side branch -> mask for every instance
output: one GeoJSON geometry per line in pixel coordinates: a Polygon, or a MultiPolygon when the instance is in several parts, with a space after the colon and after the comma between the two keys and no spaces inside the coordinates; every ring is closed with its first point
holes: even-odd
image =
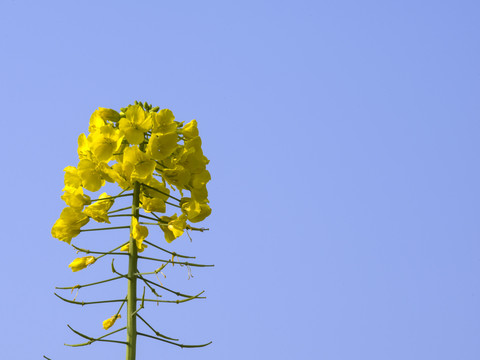
{"type": "Polygon", "coordinates": [[[71,289],[72,291],[75,289],[79,289],[85,287],[91,286],[107,282],[116,280],[121,278],[124,276],[117,276],[117,277],[109,279],[96,282],[83,285],[76,285],[72,287],[55,287],[55,289],[59,289],[66,290],[71,289]]]}
{"type": "Polygon", "coordinates": [[[146,257],[142,256],[138,256],[138,258],[149,260],[175,264],[183,265],[195,267],[214,267],[214,265],[197,264],[193,263],[183,262],[179,262],[168,260],[159,259],[155,258],[146,257]]]}
{"type": "Polygon", "coordinates": [[[157,191],[157,192],[169,197],[180,202],[181,200],[169,194],[159,190],[155,188],[148,185],[142,183],[141,185],[152,190],[157,191]]]}
{"type": "Polygon", "coordinates": [[[70,303],[85,306],[83,305],[97,304],[104,303],[123,302],[124,300],[125,299],[106,300],[101,301],[85,302],[80,302],[66,299],[58,295],[59,294],[54,293],[55,296],[66,302],[70,303]]]}
{"type": "Polygon", "coordinates": [[[76,245],[71,245],[73,248],[80,252],[82,252],[88,254],[101,254],[102,256],[97,257],[96,261],[97,260],[102,257],[106,255],[128,255],[128,253],[123,253],[119,252],[115,253],[114,251],[119,249],[123,246],[127,244],[128,243],[125,243],[107,252],[92,251],[87,249],[83,249],[75,246],[76,245]]]}
{"type": "Polygon", "coordinates": [[[81,229],[80,232],[95,231],[107,230],[122,229],[126,229],[131,227],[129,226],[120,226],[116,227],[111,227],[103,228],[85,229],[81,229]]]}
{"type": "Polygon", "coordinates": [[[167,340],[139,332],[137,334],[142,336],[147,337],[154,339],[171,344],[177,346],[181,348],[195,348],[204,347],[209,345],[213,342],[211,341],[209,342],[204,344],[196,345],[190,345],[180,344],[167,340]]]}
{"type": "Polygon", "coordinates": [[[94,199],[90,201],[92,202],[106,200],[108,200],[122,197],[131,196],[133,195],[133,193],[130,193],[126,194],[121,194],[114,196],[106,197],[104,198],[94,199]]]}
{"type": "MultiPolygon", "coordinates": [[[[175,303],[177,304],[189,301],[200,298],[204,298],[206,297],[201,297],[199,296],[205,292],[206,291],[203,291],[198,294],[194,296],[185,299],[179,300],[164,300],[146,299],[142,299],[142,301],[155,302],[160,303],[175,303]]],[[[136,300],[139,301],[140,299],[136,300]]]]}
{"type": "Polygon", "coordinates": [[[169,251],[150,242],[146,240],[143,241],[143,242],[148,244],[149,245],[167,253],[175,257],[186,258],[194,259],[197,257],[192,256],[188,256],[177,254],[179,253],[169,251]]]}
{"type": "Polygon", "coordinates": [[[104,340],[104,338],[118,332],[126,329],[126,327],[124,327],[97,338],[93,338],[84,334],[81,333],[74,329],[69,325],[67,325],[69,329],[75,333],[76,334],[90,341],[87,341],[89,342],[78,344],[64,344],[64,345],[72,347],[76,347],[89,345],[96,341],[111,342],[116,343],[127,344],[126,342],[117,340],[104,340]]]}
{"type": "Polygon", "coordinates": [[[149,323],[138,314],[137,313],[137,317],[141,319],[157,336],[170,340],[175,341],[179,341],[179,339],[172,338],[164,335],[155,330],[149,323]]]}
{"type": "MultiPolygon", "coordinates": [[[[142,276],[138,274],[136,275],[142,280],[147,283],[149,283],[165,290],[176,295],[177,296],[188,298],[191,298],[192,296],[193,295],[188,295],[172,290],[154,282],[150,280],[146,279],[142,276]]],[[[204,298],[203,296],[202,298],[204,298]]]]}

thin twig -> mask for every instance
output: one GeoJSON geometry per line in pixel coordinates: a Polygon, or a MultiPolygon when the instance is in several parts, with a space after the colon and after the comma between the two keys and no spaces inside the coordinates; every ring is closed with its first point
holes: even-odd
{"type": "Polygon", "coordinates": [[[198,345],[188,345],[180,344],[167,340],[157,337],[156,337],[146,334],[139,332],[136,334],[147,337],[161,341],[177,346],[183,348],[195,348],[204,347],[211,344],[212,342],[211,340],[209,343],[198,345]]]}
{"type": "Polygon", "coordinates": [[[91,286],[103,283],[115,280],[122,278],[124,276],[117,276],[117,277],[109,279],[96,282],[83,285],[76,285],[72,287],[55,287],[55,289],[60,289],[65,290],[72,289],[70,290],[79,289],[85,287],[91,286]]]}
{"type": "Polygon", "coordinates": [[[214,265],[195,264],[193,263],[183,262],[179,262],[168,260],[159,259],[155,258],[146,257],[142,256],[138,256],[138,258],[140,258],[148,260],[157,261],[167,263],[177,264],[190,266],[195,267],[214,267],[214,265]]]}
{"type": "Polygon", "coordinates": [[[144,186],[148,188],[158,192],[162,194],[172,198],[180,202],[181,200],[167,193],[163,192],[162,191],[148,185],[144,184],[141,185],[144,186]]]}
{"type": "Polygon", "coordinates": [[[81,229],[80,232],[95,231],[107,230],[122,229],[130,228],[130,226],[120,226],[116,227],[101,228],[89,229],[81,229]]]}
{"type": "Polygon", "coordinates": [[[79,331],[75,330],[69,325],[67,325],[70,329],[72,331],[76,334],[90,341],[80,344],[72,344],[74,345],[69,344],[65,344],[63,345],[74,347],[84,346],[89,345],[96,341],[110,342],[117,343],[128,344],[127,342],[116,340],[104,340],[104,338],[118,332],[126,329],[126,327],[124,327],[109,333],[98,338],[93,338],[79,332],[79,331]]]}
{"type": "Polygon", "coordinates": [[[137,313],[137,317],[141,319],[157,336],[162,337],[166,339],[175,341],[179,341],[179,339],[177,339],[171,338],[162,334],[157,331],[145,320],[139,315],[137,313]]]}
{"type": "Polygon", "coordinates": [[[188,256],[177,254],[179,253],[169,251],[152,243],[147,241],[148,240],[144,240],[144,242],[151,246],[163,251],[170,254],[171,255],[182,258],[189,258],[194,259],[197,257],[192,256],[188,256]]]}

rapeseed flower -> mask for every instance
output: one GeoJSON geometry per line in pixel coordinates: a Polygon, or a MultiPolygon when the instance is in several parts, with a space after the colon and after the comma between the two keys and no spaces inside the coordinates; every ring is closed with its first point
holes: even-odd
{"type": "Polygon", "coordinates": [[[71,262],[71,263],[67,266],[70,267],[73,272],[76,272],[86,268],[88,265],[92,264],[96,261],[95,257],[91,256],[87,256],[85,257],[77,258],[71,262]]]}

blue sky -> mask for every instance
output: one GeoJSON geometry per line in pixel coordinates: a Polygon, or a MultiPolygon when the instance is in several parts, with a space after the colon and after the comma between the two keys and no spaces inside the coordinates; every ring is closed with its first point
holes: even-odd
{"type": "MultiPolygon", "coordinates": [[[[216,264],[214,269],[195,270],[189,281],[184,268],[175,268],[165,280],[168,285],[184,291],[206,290],[207,300],[179,305],[151,306],[145,313],[159,331],[191,343],[214,340],[210,348],[183,350],[152,340],[139,339],[138,359],[265,359],[472,360],[480,358],[479,291],[480,252],[479,235],[480,174],[478,166],[480,93],[479,4],[474,1],[137,1],[85,1],[81,2],[4,0],[0,5],[0,97],[3,110],[3,200],[3,245],[0,340],[5,359],[50,359],[123,358],[123,345],[101,344],[74,349],[62,345],[80,340],[68,331],[66,323],[93,336],[103,334],[101,322],[117,310],[105,305],[80,308],[62,302],[53,296],[54,286],[79,284],[110,274],[108,262],[74,274],[66,267],[76,255],[70,247],[51,237],[50,230],[64,205],[60,197],[63,184],[63,167],[77,164],[76,138],[87,129],[90,115],[98,106],[118,109],[139,99],[172,110],[178,120],[197,119],[212,178],[208,188],[213,212],[207,222],[210,232],[176,240],[169,248],[195,255],[200,262],[216,264]]],[[[122,232],[102,236],[85,233],[75,239],[78,246],[108,246],[129,235],[122,232]]],[[[123,289],[109,286],[78,294],[83,299],[103,299],[123,289]]],[[[159,231],[157,243],[167,246],[159,231]]]]}

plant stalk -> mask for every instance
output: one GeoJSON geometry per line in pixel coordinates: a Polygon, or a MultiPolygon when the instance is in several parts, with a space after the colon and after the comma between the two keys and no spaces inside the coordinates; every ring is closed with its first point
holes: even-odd
{"type": "MultiPolygon", "coordinates": [[[[129,257],[128,280],[127,303],[127,343],[126,360],[136,360],[136,341],[137,335],[136,322],[136,318],[135,314],[137,305],[137,276],[135,275],[137,267],[138,256],[136,242],[132,235],[133,233],[133,228],[131,223],[129,246],[129,257]]],[[[140,186],[140,182],[135,182],[132,203],[132,221],[134,216],[138,221],[139,215],[139,206],[140,186]]]]}

